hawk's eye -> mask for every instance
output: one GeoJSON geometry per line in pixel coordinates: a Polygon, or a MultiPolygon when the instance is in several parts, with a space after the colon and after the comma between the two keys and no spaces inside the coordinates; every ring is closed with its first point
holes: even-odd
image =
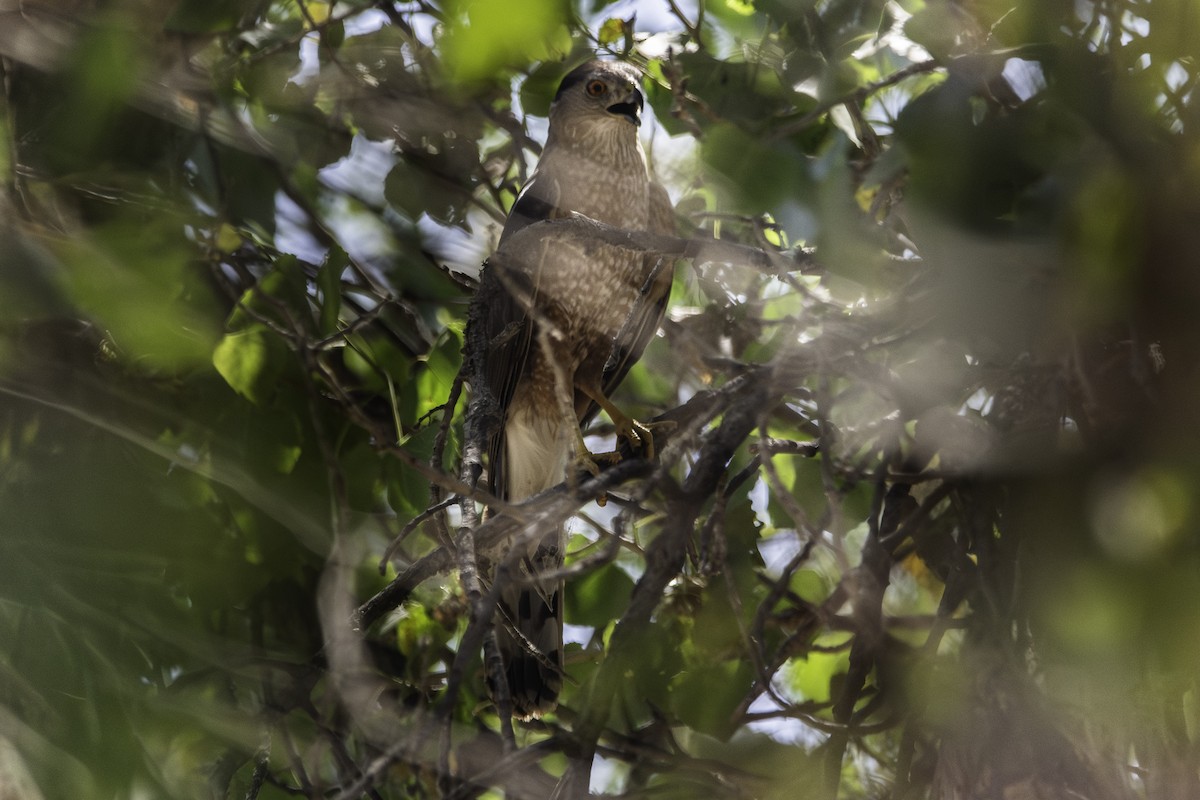
{"type": "Polygon", "coordinates": [[[603,81],[597,80],[592,80],[587,83],[586,87],[586,91],[589,96],[598,97],[605,93],[607,87],[603,81]]]}

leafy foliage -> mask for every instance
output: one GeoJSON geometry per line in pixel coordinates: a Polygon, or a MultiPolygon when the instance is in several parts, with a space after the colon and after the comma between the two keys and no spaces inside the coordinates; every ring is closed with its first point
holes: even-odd
{"type": "Polygon", "coordinates": [[[25,797],[543,797],[603,791],[627,797],[1168,798],[1200,796],[1196,665],[1200,636],[1195,402],[1200,374],[1196,13],[1188,0],[1077,2],[906,0],[444,3],[31,0],[1,12],[0,206],[0,758],[25,797]],[[626,57],[647,73],[649,157],[673,194],[682,235],[670,318],[617,397],[640,418],[664,420],[656,464],[630,459],[508,512],[480,518],[462,354],[477,271],[536,156],[558,77],[594,51],[626,57]],[[566,568],[567,679],[559,712],[526,724],[501,718],[488,694],[489,589],[519,516],[572,529],[566,568]]]}

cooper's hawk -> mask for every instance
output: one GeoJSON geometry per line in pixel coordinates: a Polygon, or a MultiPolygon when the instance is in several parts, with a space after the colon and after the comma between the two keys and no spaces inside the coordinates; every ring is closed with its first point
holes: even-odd
{"type": "MultiPolygon", "coordinates": [[[[503,419],[488,443],[489,482],[494,495],[516,502],[563,482],[569,471],[579,467],[596,472],[596,463],[584,445],[581,429],[603,408],[616,426],[617,433],[645,455],[652,455],[652,438],[646,428],[624,414],[607,398],[643,351],[662,319],[672,282],[671,262],[598,241],[584,231],[534,223],[578,214],[626,230],[674,233],[674,216],[667,192],[650,178],[638,136],[643,102],[637,70],[625,63],[590,61],[570,72],[562,82],[550,110],[548,135],[539,163],[510,212],[498,248],[481,277],[482,317],[486,381],[503,419]]],[[[554,707],[562,681],[561,581],[536,577],[561,565],[565,541],[561,527],[534,542],[522,556],[521,575],[511,588],[502,588],[497,620],[500,644],[515,713],[528,719],[554,707]]]]}

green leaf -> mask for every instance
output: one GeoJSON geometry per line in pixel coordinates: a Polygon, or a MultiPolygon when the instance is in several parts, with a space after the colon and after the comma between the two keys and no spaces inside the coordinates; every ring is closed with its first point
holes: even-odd
{"type": "Polygon", "coordinates": [[[566,586],[566,613],[570,624],[602,627],[620,616],[632,594],[634,582],[621,568],[614,564],[608,564],[577,580],[569,582],[566,586]]]}
{"type": "Polygon", "coordinates": [[[181,0],[167,19],[163,27],[168,31],[191,34],[214,33],[232,30],[237,27],[246,10],[247,4],[241,0],[181,0]]]}
{"type": "Polygon", "coordinates": [[[425,214],[447,224],[464,225],[467,211],[470,206],[472,189],[478,183],[479,155],[476,143],[457,136],[427,137],[422,144],[409,147],[386,177],[384,187],[385,200],[414,221],[425,214]]]}
{"type": "Polygon", "coordinates": [[[542,117],[548,116],[550,106],[559,84],[564,75],[564,65],[557,61],[547,61],[532,69],[521,83],[519,95],[521,105],[527,114],[542,117]]]}
{"type": "Polygon", "coordinates": [[[447,4],[447,27],[442,43],[445,60],[450,75],[459,83],[469,84],[493,80],[507,69],[518,68],[533,62],[547,59],[570,51],[571,41],[566,26],[568,5],[558,0],[524,0],[518,14],[510,4],[486,0],[458,0],[447,4]]]}
{"type": "Polygon", "coordinates": [[[626,21],[615,17],[606,20],[601,26],[598,33],[598,40],[601,45],[609,46],[623,40],[626,32],[626,21]]]}
{"type": "Polygon", "coordinates": [[[397,644],[400,652],[411,658],[417,655],[419,649],[427,648],[435,642],[442,643],[449,637],[438,634],[445,634],[444,628],[437,624],[421,604],[409,601],[402,606],[402,618],[396,629],[397,644]]]}
{"type": "Polygon", "coordinates": [[[341,306],[341,276],[349,262],[349,257],[343,249],[335,245],[329,252],[317,275],[317,286],[320,292],[320,309],[318,329],[322,336],[328,336],[336,330],[341,306]]]}
{"type": "Polygon", "coordinates": [[[829,578],[814,569],[801,569],[794,572],[789,582],[789,589],[805,601],[816,604],[822,602],[829,596],[831,590],[829,578]]]}
{"type": "Polygon", "coordinates": [[[969,16],[956,5],[945,0],[929,0],[925,8],[919,11],[907,20],[904,25],[904,33],[909,39],[925,48],[934,58],[948,59],[959,46],[971,22],[969,16]]]}
{"type": "Polygon", "coordinates": [[[300,319],[309,318],[306,278],[298,259],[292,254],[283,254],[276,259],[269,272],[260,279],[258,283],[243,294],[239,304],[229,316],[228,328],[236,330],[248,326],[261,325],[258,318],[267,318],[285,326],[291,322],[290,316],[300,319]],[[285,314],[280,307],[281,302],[292,314],[285,314]]]}
{"type": "Polygon", "coordinates": [[[377,511],[379,503],[379,490],[381,486],[385,463],[379,452],[365,439],[353,445],[348,451],[341,454],[339,461],[339,466],[347,488],[347,502],[351,508],[368,512],[377,511]]]}
{"type": "Polygon", "coordinates": [[[415,383],[417,390],[417,411],[415,419],[419,420],[432,410],[445,403],[461,363],[461,340],[455,331],[447,330],[446,334],[430,352],[421,370],[416,375],[415,383]]]}
{"type": "MultiPolygon", "coordinates": [[[[808,514],[811,519],[819,517],[828,502],[825,492],[825,488],[819,458],[805,458],[793,455],[776,455],[772,459],[784,490],[790,492],[796,504],[808,514]]],[[[768,503],[768,511],[775,526],[782,528],[794,527],[799,521],[793,520],[785,507],[779,502],[775,488],[771,485],[768,503]]]]}
{"type": "Polygon", "coordinates": [[[383,335],[353,335],[348,338],[348,346],[342,350],[345,367],[354,373],[363,386],[384,396],[395,390],[410,394],[410,400],[401,410],[405,420],[415,420],[411,413],[415,408],[415,402],[411,398],[416,383],[410,379],[411,356],[399,347],[393,338],[383,335]]]}
{"type": "MultiPolygon", "coordinates": [[[[388,502],[397,513],[413,516],[424,510],[428,504],[430,496],[430,486],[428,478],[398,459],[389,459],[386,464],[388,502]]],[[[428,462],[432,455],[433,445],[438,432],[437,423],[441,421],[436,419],[434,424],[430,424],[408,437],[403,444],[403,449],[419,461],[428,462]]],[[[454,443],[449,442],[449,448],[453,453],[454,443]]]]}
{"type": "Polygon", "coordinates": [[[724,740],[728,739],[737,728],[733,713],[749,691],[754,681],[753,670],[747,660],[732,659],[715,664],[696,665],[684,671],[672,681],[668,702],[671,710],[683,723],[696,730],[724,740]]]}
{"type": "MultiPolygon", "coordinates": [[[[767,109],[777,107],[786,99],[794,100],[791,90],[783,85],[778,74],[772,69],[762,63],[749,63],[718,60],[706,54],[697,52],[685,52],[676,57],[679,65],[688,77],[688,91],[703,100],[711,112],[724,119],[754,125],[768,122],[767,109]]],[[[764,142],[758,141],[757,146],[764,146],[764,142]]]]}
{"type": "MultiPolygon", "coordinates": [[[[740,41],[747,42],[761,36],[762,24],[769,24],[758,10],[768,5],[756,0],[703,0],[708,16],[705,26],[705,33],[715,27],[727,35],[731,35],[740,41]]],[[[785,0],[789,7],[812,5],[812,0],[785,0]]]]}
{"type": "Polygon", "coordinates": [[[66,268],[59,272],[65,291],[85,314],[100,322],[111,335],[120,354],[130,362],[143,363],[159,369],[179,370],[205,363],[218,338],[217,311],[205,283],[196,276],[189,253],[175,227],[167,220],[140,223],[132,218],[116,220],[92,229],[91,234],[53,243],[66,268]]]}
{"type": "MultiPolygon", "coordinates": [[[[849,670],[849,646],[831,652],[812,650],[805,657],[793,659],[788,669],[788,685],[801,699],[821,703],[830,702],[832,695],[832,684],[849,670]]],[[[820,635],[814,642],[814,646],[831,647],[845,644],[848,638],[847,634],[837,633],[820,635]]]]}
{"type": "Polygon", "coordinates": [[[330,50],[336,50],[341,47],[345,40],[345,23],[341,19],[325,26],[322,31],[321,38],[321,42],[325,49],[330,50]]]}
{"type": "Polygon", "coordinates": [[[278,174],[266,160],[232,147],[223,146],[218,142],[212,142],[205,148],[195,149],[197,163],[210,168],[200,175],[205,182],[200,186],[210,204],[221,208],[232,224],[261,231],[269,235],[274,233],[276,224],[275,207],[276,192],[281,188],[278,174]]]}
{"type": "Polygon", "coordinates": [[[261,405],[268,401],[277,387],[277,380],[283,370],[281,355],[282,343],[262,325],[255,325],[243,330],[227,333],[216,346],[212,356],[212,362],[217,371],[236,392],[257,404],[261,405]]]}
{"type": "Polygon", "coordinates": [[[806,156],[788,141],[765,141],[739,126],[729,123],[717,123],[709,128],[703,144],[704,156],[712,168],[728,179],[729,199],[737,209],[756,215],[783,202],[788,198],[808,191],[809,182],[806,156]]]}

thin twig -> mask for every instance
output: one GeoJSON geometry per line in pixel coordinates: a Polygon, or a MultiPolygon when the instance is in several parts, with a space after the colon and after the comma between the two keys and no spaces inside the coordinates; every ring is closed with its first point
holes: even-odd
{"type": "Polygon", "coordinates": [[[380,557],[378,569],[381,575],[386,573],[388,564],[396,550],[403,542],[420,524],[459,501],[457,494],[452,496],[429,507],[408,522],[389,544],[380,557]]]}

